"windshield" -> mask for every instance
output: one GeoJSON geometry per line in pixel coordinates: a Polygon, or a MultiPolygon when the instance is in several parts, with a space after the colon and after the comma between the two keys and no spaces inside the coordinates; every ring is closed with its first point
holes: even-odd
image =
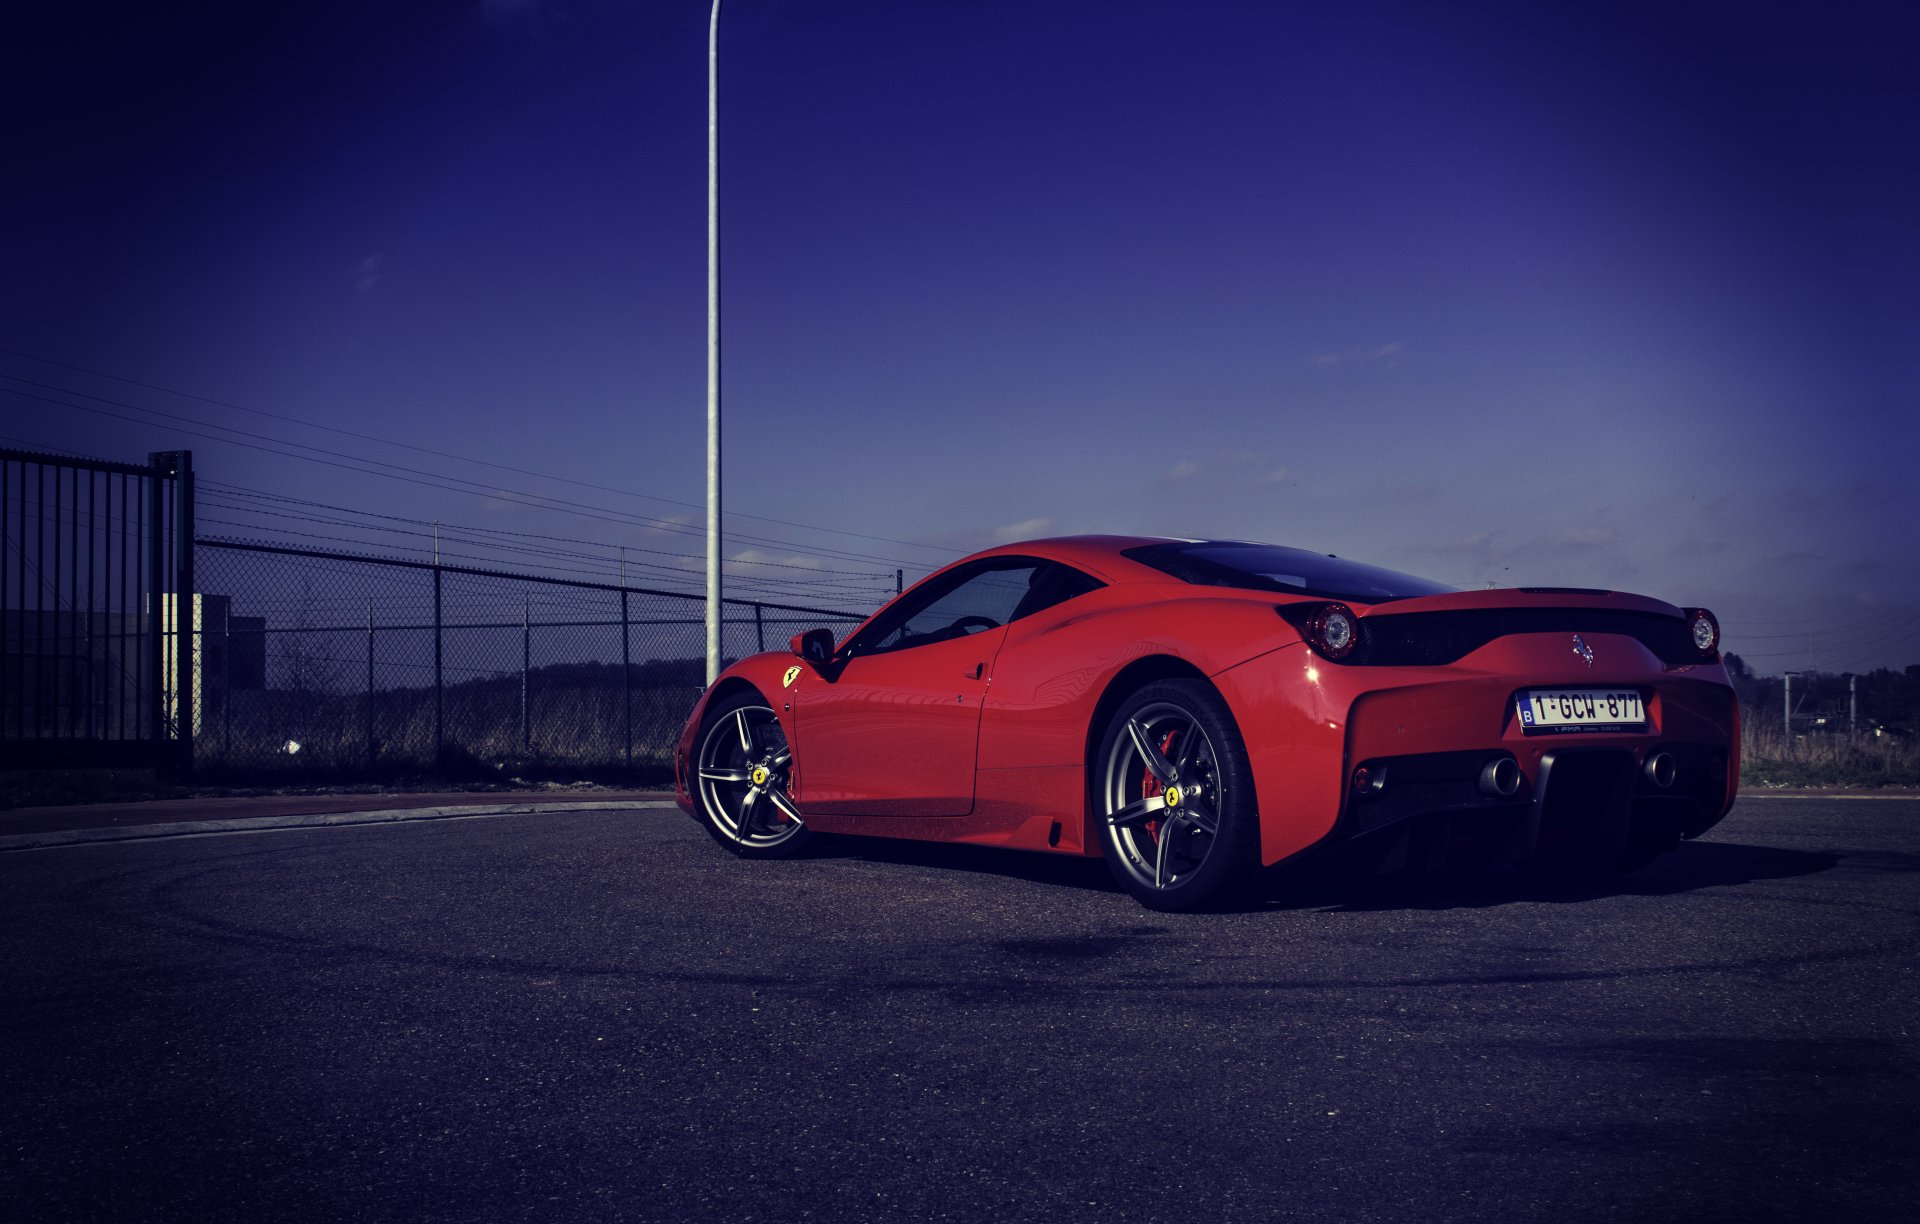
{"type": "Polygon", "coordinates": [[[1371,603],[1450,592],[1456,588],[1399,572],[1293,548],[1253,543],[1172,541],[1126,549],[1122,555],[1195,585],[1225,586],[1371,603]]]}

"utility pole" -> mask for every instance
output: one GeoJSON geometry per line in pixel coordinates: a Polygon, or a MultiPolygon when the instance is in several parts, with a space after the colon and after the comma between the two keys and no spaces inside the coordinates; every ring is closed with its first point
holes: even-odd
{"type": "Polygon", "coordinates": [[[1849,674],[1849,734],[1851,738],[1857,731],[1857,675],[1849,674]]]}
{"type": "Polygon", "coordinates": [[[720,285],[717,58],[720,0],[713,0],[709,32],[708,185],[707,502],[706,531],[706,682],[711,685],[721,670],[722,600],[721,572],[720,285]]]}
{"type": "Polygon", "coordinates": [[[1791,680],[1794,673],[1788,671],[1783,673],[1783,729],[1789,748],[1792,741],[1792,699],[1791,680]]]}
{"type": "Polygon", "coordinates": [[[522,731],[522,756],[531,756],[530,681],[530,596],[523,592],[523,653],[520,680],[520,700],[522,731]]]}

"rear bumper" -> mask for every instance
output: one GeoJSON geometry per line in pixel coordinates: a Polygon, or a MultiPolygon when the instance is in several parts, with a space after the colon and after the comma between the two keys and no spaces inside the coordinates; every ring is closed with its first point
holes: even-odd
{"type": "Polygon", "coordinates": [[[1519,866],[1549,855],[1569,862],[1627,863],[1708,830],[1725,812],[1728,761],[1719,750],[1706,746],[1655,742],[1640,746],[1613,744],[1560,745],[1543,751],[1511,797],[1487,794],[1478,781],[1487,764],[1505,753],[1466,752],[1373,760],[1362,764],[1384,784],[1379,791],[1352,795],[1333,834],[1336,841],[1397,842],[1392,851],[1419,860],[1403,866],[1519,866]],[[1646,763],[1663,753],[1675,764],[1671,782],[1661,786],[1646,763]]]}
{"type": "Polygon", "coordinates": [[[1511,836],[1503,861],[1519,861],[1559,837],[1558,827],[1660,830],[1678,837],[1697,837],[1720,820],[1732,804],[1738,782],[1738,703],[1719,663],[1667,669],[1633,639],[1595,636],[1594,649],[1612,666],[1569,671],[1564,637],[1528,634],[1495,642],[1456,665],[1422,668],[1341,667],[1298,647],[1278,650],[1215,677],[1240,719],[1251,757],[1261,814],[1263,862],[1271,864],[1327,842],[1371,837],[1413,822],[1452,822],[1463,828],[1508,826],[1511,836]],[[1626,731],[1531,732],[1517,719],[1515,695],[1526,687],[1638,688],[1647,704],[1646,726],[1626,731]],[[1478,779],[1488,763],[1505,756],[1519,766],[1519,787],[1509,796],[1484,793],[1478,779]],[[1661,787],[1646,773],[1647,762],[1663,752],[1676,766],[1671,784],[1661,787]],[[1380,785],[1356,794],[1351,780],[1362,765],[1380,785]]]}

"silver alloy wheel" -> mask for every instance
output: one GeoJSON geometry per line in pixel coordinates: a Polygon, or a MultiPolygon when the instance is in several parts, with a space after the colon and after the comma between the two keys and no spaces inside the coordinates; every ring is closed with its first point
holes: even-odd
{"type": "Polygon", "coordinates": [[[1103,812],[1107,836],[1124,871],[1142,885],[1161,892],[1176,889],[1193,879],[1219,842],[1221,802],[1219,756],[1213,743],[1190,710],[1162,700],[1135,710],[1125,725],[1125,734],[1114,737],[1102,775],[1103,812]]]}
{"type": "Polygon", "coordinates": [[[741,847],[757,849],[778,846],[804,829],[803,817],[787,793],[793,756],[774,712],[766,706],[745,705],[727,712],[707,729],[696,758],[698,789],[704,811],[716,828],[741,847]]]}

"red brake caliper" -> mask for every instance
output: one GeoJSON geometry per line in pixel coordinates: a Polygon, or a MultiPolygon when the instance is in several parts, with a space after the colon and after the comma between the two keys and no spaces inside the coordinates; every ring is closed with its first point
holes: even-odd
{"type": "MultiPolygon", "coordinates": [[[[1144,771],[1142,798],[1154,797],[1160,795],[1163,789],[1162,785],[1149,768],[1144,771]]],[[[1160,746],[1162,754],[1172,760],[1172,747],[1178,735],[1178,731],[1169,731],[1160,746]]],[[[1149,820],[1143,826],[1157,842],[1159,821],[1149,820]]]]}

